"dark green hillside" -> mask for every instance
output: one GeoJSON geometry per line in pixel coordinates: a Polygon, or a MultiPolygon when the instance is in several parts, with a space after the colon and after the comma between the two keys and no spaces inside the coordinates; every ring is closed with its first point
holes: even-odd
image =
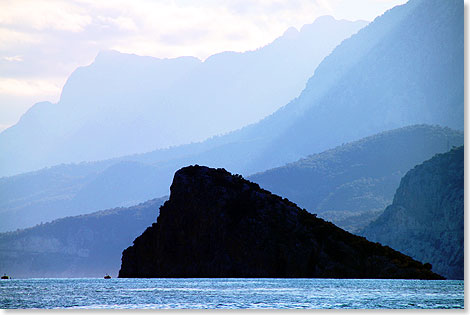
{"type": "Polygon", "coordinates": [[[34,277],[101,277],[108,273],[112,276],[117,276],[122,250],[131,244],[133,239],[140,234],[143,229],[156,220],[159,213],[159,208],[165,198],[151,200],[136,206],[128,208],[119,208],[96,212],[91,214],[64,218],[23,230],[0,234],[0,272],[7,273],[15,278],[34,277]]]}
{"type": "Polygon", "coordinates": [[[443,154],[439,154],[410,170],[402,179],[394,197],[393,202],[378,219],[365,228],[361,234],[365,236],[370,240],[382,243],[402,252],[418,260],[430,262],[433,267],[433,271],[452,279],[464,279],[464,147],[462,146],[443,154]]]}
{"type": "Polygon", "coordinates": [[[414,166],[430,158],[437,153],[445,152],[454,145],[462,145],[464,138],[463,133],[446,128],[424,125],[415,125],[385,132],[337,147],[284,166],[253,175],[248,177],[272,192],[286,197],[309,210],[347,230],[355,232],[364,227],[370,222],[381,214],[384,208],[390,203],[403,175],[414,166]]]}

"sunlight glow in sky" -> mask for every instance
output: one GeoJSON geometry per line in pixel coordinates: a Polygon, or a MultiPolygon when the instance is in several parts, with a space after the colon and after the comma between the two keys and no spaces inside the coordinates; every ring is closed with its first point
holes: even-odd
{"type": "Polygon", "coordinates": [[[165,58],[189,55],[204,59],[215,53],[228,50],[239,51],[253,50],[267,44],[284,33],[291,25],[299,29],[302,25],[312,23],[318,16],[331,15],[337,19],[360,20],[371,21],[389,8],[406,2],[406,0],[204,0],[197,1],[183,0],[137,0],[133,1],[121,0],[2,0],[0,7],[0,131],[17,122],[20,116],[36,102],[45,101],[57,102],[66,79],[77,67],[90,64],[100,50],[113,49],[121,52],[165,58]]]}

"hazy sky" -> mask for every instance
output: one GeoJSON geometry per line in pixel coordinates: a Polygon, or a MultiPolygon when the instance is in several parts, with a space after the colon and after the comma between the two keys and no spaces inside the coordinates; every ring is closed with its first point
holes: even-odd
{"type": "Polygon", "coordinates": [[[338,19],[359,20],[371,20],[393,6],[407,2],[404,0],[197,0],[1,0],[0,5],[0,131],[17,122],[20,116],[36,102],[45,101],[57,102],[66,79],[77,67],[90,64],[100,50],[108,49],[163,58],[189,55],[204,59],[213,54],[224,50],[244,51],[258,48],[280,36],[288,27],[293,26],[299,29],[302,25],[311,23],[320,15],[331,15],[338,19]]]}

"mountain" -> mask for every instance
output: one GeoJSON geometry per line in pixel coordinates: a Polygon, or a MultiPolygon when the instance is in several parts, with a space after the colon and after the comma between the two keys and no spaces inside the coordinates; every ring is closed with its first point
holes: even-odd
{"type": "MultiPolygon", "coordinates": [[[[317,154],[309,156],[297,162],[250,176],[249,179],[259,183],[273,192],[284,196],[322,217],[351,232],[356,232],[378,216],[391,201],[401,178],[409,169],[438,153],[444,152],[454,145],[463,145],[463,133],[439,126],[415,125],[385,132],[317,154]],[[401,152],[399,159],[394,152],[401,152]]],[[[75,166],[65,165],[8,178],[0,178],[0,231],[4,232],[32,226],[62,217],[78,215],[113,207],[126,207],[169,193],[162,186],[168,181],[169,171],[180,164],[169,163],[171,167],[152,164],[145,160],[138,161],[105,161],[98,163],[85,163],[75,166]]],[[[194,159],[181,157],[176,160],[181,164],[189,163],[194,159]]],[[[216,166],[223,166],[223,159],[220,159],[216,166]]],[[[200,157],[198,161],[209,161],[200,157]]],[[[216,154],[212,154],[214,164],[216,154]]]]}
{"type": "Polygon", "coordinates": [[[0,175],[12,175],[62,163],[98,160],[153,150],[202,140],[217,134],[226,133],[267,116],[299,94],[321,60],[327,55],[344,39],[350,36],[366,25],[365,21],[352,22],[325,17],[320,17],[311,24],[303,26],[300,31],[291,28],[273,42],[259,49],[242,53],[224,52],[209,57],[203,62],[193,57],[162,59],[125,54],[114,51],[102,51],[91,65],[78,68],[68,79],[57,104],[46,102],[36,104],[22,116],[18,123],[0,134],[0,175]]]}
{"type": "Polygon", "coordinates": [[[95,163],[89,168],[87,163],[77,167],[66,165],[40,171],[19,175],[12,178],[0,178],[0,206],[5,211],[0,212],[0,233],[33,226],[37,224],[68,216],[74,216],[89,213],[103,209],[115,207],[128,207],[144,201],[158,197],[153,187],[159,186],[159,177],[153,166],[142,163],[124,161],[116,164],[102,163],[95,163]]]}
{"type": "Polygon", "coordinates": [[[183,168],[175,173],[169,200],[162,206],[157,221],[135,240],[133,245],[124,251],[119,276],[123,278],[188,277],[192,278],[237,277],[259,277],[288,278],[292,277],[349,278],[403,278],[440,279],[438,275],[433,273],[424,265],[400,253],[349,233],[299,208],[291,202],[262,189],[258,185],[243,179],[240,175],[233,175],[222,169],[212,169],[196,165],[183,168]]]}
{"type": "Polygon", "coordinates": [[[369,223],[378,217],[391,202],[402,177],[412,168],[430,158],[436,154],[445,152],[453,146],[464,145],[464,133],[445,128],[425,125],[415,125],[384,132],[333,148],[318,154],[311,155],[296,162],[253,175],[248,178],[276,194],[284,196],[303,207],[332,222],[342,228],[354,233],[363,228],[369,223]]]}
{"type": "Polygon", "coordinates": [[[434,271],[451,279],[464,279],[464,147],[462,146],[443,154],[439,154],[410,170],[402,179],[394,197],[393,202],[378,219],[368,225],[361,234],[370,240],[382,243],[402,252],[418,260],[424,260],[432,264],[434,271]]]}
{"type": "Polygon", "coordinates": [[[7,273],[15,278],[42,277],[102,277],[107,273],[113,276],[117,275],[122,250],[131,244],[133,240],[149,225],[154,222],[159,212],[159,207],[166,198],[159,198],[128,208],[117,208],[80,216],[64,218],[23,230],[0,234],[0,270],[7,273]]]}
{"type": "MultiPolygon", "coordinates": [[[[42,205],[70,198],[65,191],[73,195],[98,176],[103,176],[101,182],[107,182],[104,170],[114,164],[131,161],[146,164],[158,178],[158,184],[152,188],[153,198],[167,194],[174,172],[185,165],[198,164],[226,168],[246,176],[286,164],[315,153],[319,153],[337,146],[385,131],[414,124],[435,124],[463,131],[463,4],[456,0],[443,1],[435,0],[412,0],[405,4],[391,9],[342,43],[318,66],[303,92],[295,99],[261,121],[225,135],[211,138],[206,141],[93,163],[56,167],[0,180],[0,189],[11,191],[15,198],[6,197],[1,210],[4,214],[16,207],[18,211],[25,206],[37,213],[42,205]],[[21,187],[25,176],[38,183],[44,182],[37,194],[21,187]],[[58,194],[43,179],[51,177],[58,172],[63,183],[58,194]]],[[[135,195],[128,197],[121,194],[108,198],[108,208],[122,204],[124,198],[135,201],[135,195]]],[[[118,169],[124,176],[106,173],[114,178],[128,178],[133,169],[123,167],[118,169]]],[[[82,207],[73,211],[92,211],[92,208],[82,207]]],[[[95,189],[108,189],[95,185],[95,189]]],[[[146,189],[145,185],[139,185],[140,189],[146,189]]],[[[128,185],[124,180],[120,185],[128,185]]],[[[139,179],[134,177],[138,185],[139,179]]]]}
{"type": "Polygon", "coordinates": [[[320,64],[300,95],[271,115],[258,122],[226,135],[210,139],[200,144],[180,148],[177,152],[187,151],[187,155],[169,158],[169,152],[157,151],[129,158],[152,163],[168,170],[162,174],[162,180],[169,183],[174,172],[182,166],[195,163],[227,168],[244,175],[248,175],[292,162],[313,153],[318,153],[336,146],[384,131],[415,124],[435,124],[464,131],[463,107],[463,6],[460,1],[412,0],[405,4],[391,9],[339,45],[320,64]]]}
{"type": "Polygon", "coordinates": [[[382,131],[419,123],[436,124],[460,130],[464,129],[463,82],[464,49],[463,30],[463,2],[455,0],[446,1],[434,0],[411,0],[407,4],[391,9],[350,38],[344,41],[318,66],[301,95],[294,101],[254,127],[253,134],[265,133],[272,134],[246,168],[251,171],[275,167],[309,154],[317,152],[382,131]]]}

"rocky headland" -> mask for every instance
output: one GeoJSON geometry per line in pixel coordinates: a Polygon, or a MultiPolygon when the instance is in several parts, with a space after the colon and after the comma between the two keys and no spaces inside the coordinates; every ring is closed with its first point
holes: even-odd
{"type": "Polygon", "coordinates": [[[396,251],[347,232],[326,221],[322,220],[291,202],[267,191],[237,175],[233,175],[223,169],[214,169],[196,165],[183,168],[176,172],[171,187],[170,199],[161,207],[157,221],[135,240],[133,245],[124,250],[119,278],[138,277],[144,278],[161,277],[282,277],[365,278],[443,279],[431,271],[430,267],[396,251]]]}

